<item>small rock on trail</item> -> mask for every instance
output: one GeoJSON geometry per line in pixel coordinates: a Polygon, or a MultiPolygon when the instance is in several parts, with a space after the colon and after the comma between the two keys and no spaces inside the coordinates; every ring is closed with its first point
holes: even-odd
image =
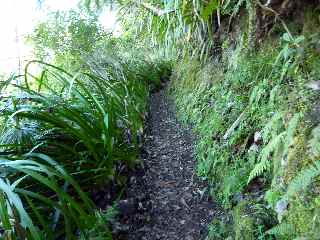
{"type": "Polygon", "coordinates": [[[208,201],[208,198],[203,196],[202,191],[205,186],[196,177],[194,173],[195,169],[195,160],[192,155],[193,151],[193,139],[191,134],[179,124],[175,117],[173,104],[167,99],[164,88],[158,92],[153,93],[150,99],[150,111],[145,139],[145,143],[142,152],[142,167],[131,177],[127,192],[127,197],[130,204],[126,207],[124,202],[122,207],[127,214],[123,214],[121,221],[122,224],[128,227],[124,233],[118,235],[117,239],[134,240],[200,240],[205,239],[207,232],[207,228],[217,211],[216,207],[213,202],[208,201]]]}

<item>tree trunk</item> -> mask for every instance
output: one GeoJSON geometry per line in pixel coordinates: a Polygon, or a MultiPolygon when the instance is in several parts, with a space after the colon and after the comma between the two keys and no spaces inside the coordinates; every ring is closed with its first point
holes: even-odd
{"type": "Polygon", "coordinates": [[[248,17],[248,52],[252,52],[256,47],[256,41],[257,23],[257,0],[247,0],[247,8],[249,16],[248,17]]]}

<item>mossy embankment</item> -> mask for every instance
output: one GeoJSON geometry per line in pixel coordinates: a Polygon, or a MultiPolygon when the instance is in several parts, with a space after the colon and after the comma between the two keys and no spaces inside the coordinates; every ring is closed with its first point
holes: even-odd
{"type": "MultiPolygon", "coordinates": [[[[220,54],[203,61],[199,55],[184,55],[183,59],[175,66],[172,77],[171,92],[177,105],[179,118],[192,126],[198,137],[195,150],[198,162],[197,169],[198,175],[209,182],[212,196],[226,208],[227,216],[213,221],[209,238],[214,239],[316,239],[320,236],[319,221],[320,157],[319,97],[320,55],[319,12],[316,7],[306,5],[299,11],[292,12],[286,23],[280,22],[272,25],[252,49],[250,37],[250,14],[242,14],[235,20],[236,26],[230,33],[221,34],[220,54]]],[[[261,34],[257,28],[256,34],[261,34]]]]}

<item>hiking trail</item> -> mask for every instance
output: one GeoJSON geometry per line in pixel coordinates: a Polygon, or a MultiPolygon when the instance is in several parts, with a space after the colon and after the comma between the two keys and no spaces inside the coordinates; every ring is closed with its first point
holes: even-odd
{"type": "Polygon", "coordinates": [[[163,89],[158,92],[152,93],[150,100],[150,111],[146,126],[145,140],[141,155],[143,167],[130,179],[127,194],[128,199],[119,204],[124,212],[124,217],[121,224],[126,225],[128,229],[125,237],[120,239],[139,240],[204,240],[207,233],[207,227],[217,213],[217,209],[213,201],[208,200],[208,196],[202,192],[206,186],[198,180],[195,173],[196,162],[193,156],[193,137],[190,130],[187,129],[178,122],[175,116],[174,104],[166,95],[166,89],[163,89]]]}

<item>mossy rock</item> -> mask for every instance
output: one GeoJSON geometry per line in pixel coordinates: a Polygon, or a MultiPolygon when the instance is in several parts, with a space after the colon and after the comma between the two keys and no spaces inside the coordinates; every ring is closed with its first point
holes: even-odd
{"type": "Polygon", "coordinates": [[[276,222],[273,214],[267,209],[262,204],[247,200],[241,202],[234,208],[233,213],[235,240],[253,240],[258,239],[260,234],[261,234],[276,222]]]}
{"type": "Polygon", "coordinates": [[[241,201],[234,209],[234,215],[233,213],[234,219],[234,223],[235,239],[240,240],[244,240],[246,239],[251,240],[255,239],[255,233],[254,235],[255,229],[255,219],[251,216],[250,212],[249,214],[251,204],[247,201],[241,201]]]}
{"type": "Polygon", "coordinates": [[[301,169],[303,166],[307,166],[310,162],[310,160],[307,154],[308,153],[307,148],[307,143],[304,135],[300,135],[296,137],[295,138],[291,148],[289,151],[287,159],[287,165],[283,167],[283,176],[286,184],[288,184],[296,175],[301,169]]]}
{"type": "MultiPolygon", "coordinates": [[[[320,215],[320,203],[318,195],[315,195],[309,192],[304,195],[301,195],[293,201],[290,202],[290,208],[287,216],[285,222],[291,225],[295,231],[293,232],[291,237],[298,237],[308,239],[319,239],[320,233],[319,225],[320,223],[319,217],[320,215]]],[[[293,239],[289,238],[287,239],[293,239]]]]}

